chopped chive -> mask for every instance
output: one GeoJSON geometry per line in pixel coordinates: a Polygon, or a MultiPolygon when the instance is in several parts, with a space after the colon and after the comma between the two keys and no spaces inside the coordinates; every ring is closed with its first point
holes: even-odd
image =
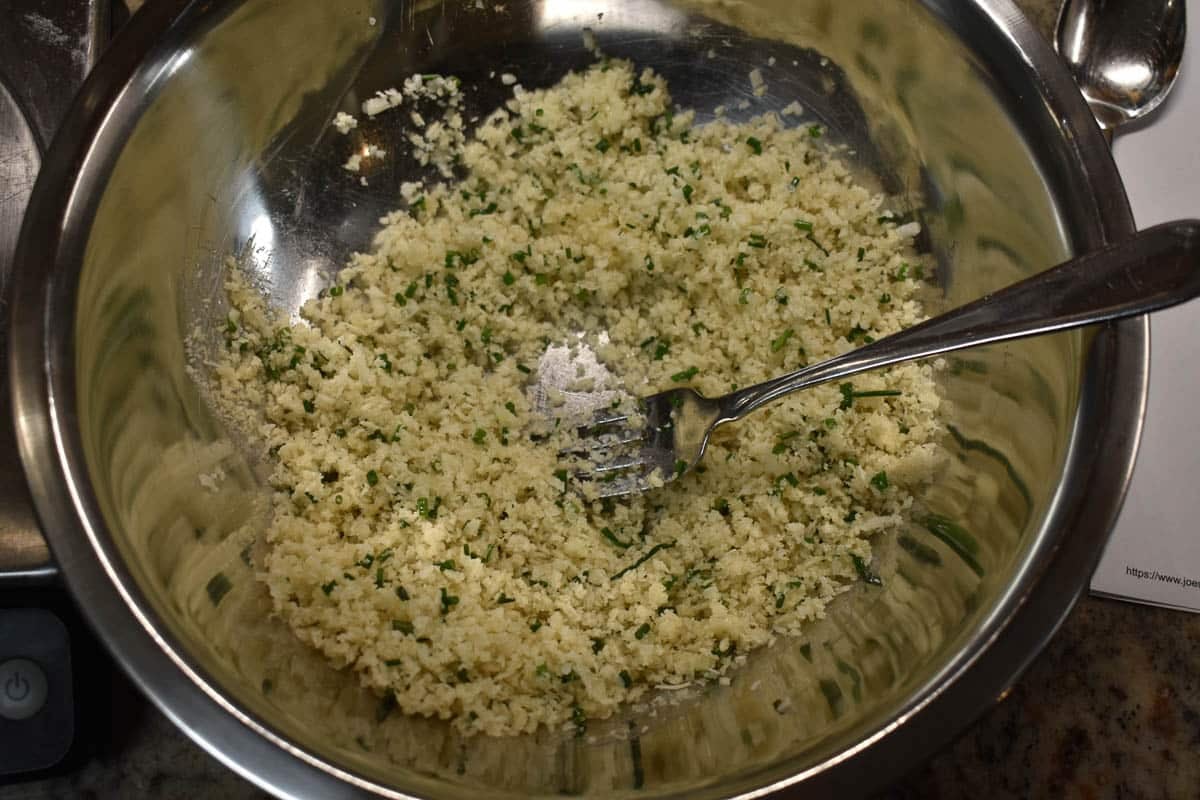
{"type": "Polygon", "coordinates": [[[772,352],[777,352],[783,348],[795,333],[794,330],[789,328],[783,332],[780,336],[771,341],[770,345],[772,352]]]}
{"type": "Polygon", "coordinates": [[[601,138],[595,143],[595,148],[602,153],[606,152],[610,149],[611,145],[610,141],[606,138],[601,138]]]}
{"type": "Polygon", "coordinates": [[[694,366],[670,376],[671,381],[676,382],[685,382],[691,380],[699,372],[698,368],[694,366]]]}
{"type": "Polygon", "coordinates": [[[395,592],[398,598],[402,601],[408,601],[410,598],[409,594],[403,586],[396,586],[395,592]]]}
{"type": "Polygon", "coordinates": [[[374,486],[378,484],[379,478],[378,473],[374,470],[369,470],[366,475],[366,479],[369,486],[374,486]]]}
{"type": "Polygon", "coordinates": [[[622,670],[619,672],[619,676],[625,688],[630,688],[633,682],[629,672],[626,670],[622,670]]]}
{"type": "Polygon", "coordinates": [[[442,615],[447,614],[450,609],[459,603],[459,597],[453,595],[449,595],[444,587],[440,589],[440,597],[441,611],[442,615]]]}
{"type": "Polygon", "coordinates": [[[651,627],[650,623],[643,623],[635,632],[635,639],[641,640],[650,633],[651,627]]]}
{"type": "Polygon", "coordinates": [[[480,445],[484,444],[487,434],[486,430],[482,428],[477,428],[472,436],[472,440],[475,444],[480,445]]]}
{"type": "Polygon", "coordinates": [[[504,285],[509,286],[514,284],[516,279],[511,271],[506,271],[502,277],[502,281],[504,285]]]}
{"type": "Polygon", "coordinates": [[[587,719],[585,714],[580,706],[574,705],[572,709],[571,719],[575,727],[575,734],[576,738],[581,738],[586,734],[587,726],[587,719]]]}
{"type": "Polygon", "coordinates": [[[870,478],[870,483],[873,487],[882,492],[889,488],[889,480],[885,471],[880,471],[870,478]]]}
{"type": "Polygon", "coordinates": [[[859,576],[860,580],[871,585],[882,586],[883,582],[879,576],[871,571],[865,561],[860,557],[852,554],[851,559],[855,569],[859,576]]]}
{"type": "Polygon", "coordinates": [[[623,542],[613,533],[611,529],[607,527],[603,527],[600,532],[602,536],[614,545],[622,549],[626,549],[632,546],[633,542],[623,542]]]}
{"type": "Polygon", "coordinates": [[[413,623],[410,621],[394,620],[391,623],[392,630],[399,632],[405,635],[412,635],[415,629],[413,623]]]}
{"type": "Polygon", "coordinates": [[[655,545],[644,555],[629,566],[621,570],[610,578],[610,581],[616,581],[632,570],[636,569],[655,555],[660,551],[676,546],[674,541],[667,543],[660,543],[655,545]]]}
{"type": "Polygon", "coordinates": [[[746,139],[746,143],[754,153],[756,155],[761,155],[763,151],[763,146],[761,141],[755,137],[751,136],[746,139]]]}
{"type": "Polygon", "coordinates": [[[329,296],[334,297],[341,296],[344,291],[343,286],[335,285],[329,288],[329,296]]]}

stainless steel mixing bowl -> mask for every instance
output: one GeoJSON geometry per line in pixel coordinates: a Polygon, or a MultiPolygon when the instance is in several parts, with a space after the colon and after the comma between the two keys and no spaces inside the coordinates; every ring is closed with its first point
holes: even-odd
{"type": "Polygon", "coordinates": [[[883,587],[855,587],[806,636],[756,652],[728,687],[712,686],[660,711],[593,724],[583,740],[553,732],[515,739],[460,738],[441,722],[406,718],[301,647],[275,619],[250,567],[264,508],[254,463],[211,411],[189,373],[219,341],[223,255],[243,251],[277,308],[291,311],[325,284],[349,252],[366,246],[380,214],[396,204],[398,182],[419,169],[399,155],[378,165],[365,188],[339,168],[352,147],[395,141],[405,133],[400,115],[366,120],[350,139],[331,132],[330,117],[417,71],[461,75],[477,112],[497,105],[504,90],[491,74],[515,73],[526,87],[543,86],[591,60],[581,33],[589,27],[604,52],[655,67],[669,79],[677,101],[709,115],[718,104],[744,116],[797,101],[848,147],[856,163],[925,223],[923,242],[937,258],[938,303],[959,303],[1133,230],[1125,198],[1106,146],[1064,69],[1008,0],[758,0],[510,0],[464,3],[298,0],[162,0],[140,11],[92,75],[52,148],[34,193],[17,258],[11,337],[13,399],[21,453],[42,523],[70,588],[119,661],[166,714],[230,767],[280,795],[331,798],[374,792],[395,797],[588,795],[662,797],[746,797],[801,784],[813,796],[853,794],[878,785],[945,741],[1001,694],[1061,621],[1091,572],[1120,504],[1138,439],[1147,381],[1147,329],[1142,320],[975,352],[944,370],[950,464],[922,501],[938,516],[878,545],[883,587]],[[770,91],[755,98],[747,74],[760,68],[770,91]]]}

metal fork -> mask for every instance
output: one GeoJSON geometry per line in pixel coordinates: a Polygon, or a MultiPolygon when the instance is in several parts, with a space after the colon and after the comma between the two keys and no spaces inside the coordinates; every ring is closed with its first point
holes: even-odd
{"type": "Polygon", "coordinates": [[[907,361],[923,359],[961,349],[1074,328],[1144,314],[1179,304],[1200,295],[1200,220],[1182,220],[1149,228],[1118,244],[1073,259],[944,314],[840,356],[716,398],[707,398],[691,388],[674,388],[639,400],[640,413],[602,412],[580,430],[581,442],[561,452],[578,459],[576,477],[585,481],[587,495],[607,498],[651,489],[682,476],[700,461],[714,428],[741,419],[770,402],[796,391],[907,361]]]}

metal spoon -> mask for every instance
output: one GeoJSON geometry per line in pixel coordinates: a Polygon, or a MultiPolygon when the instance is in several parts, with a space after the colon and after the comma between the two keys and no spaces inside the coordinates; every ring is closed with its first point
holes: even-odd
{"type": "MultiPolygon", "coordinates": [[[[637,419],[619,410],[603,411],[581,429],[582,437],[562,454],[578,460],[577,478],[597,496],[614,496],[644,491],[679,477],[700,462],[712,431],[790,393],[906,361],[927,358],[960,349],[1069,329],[1157,311],[1200,296],[1200,220],[1182,220],[1146,229],[1123,242],[1075,258],[946,313],[852,351],[721,397],[707,398],[690,388],[675,388],[641,399],[637,419]]],[[[884,398],[896,391],[855,392],[848,382],[841,387],[847,407],[859,398],[884,398]]]]}
{"type": "Polygon", "coordinates": [[[1162,103],[1176,80],[1184,48],[1186,21],[1185,0],[1065,0],[1057,21],[1054,47],[1066,62],[1101,129],[1110,142],[1116,128],[1150,113],[1162,103]]]}

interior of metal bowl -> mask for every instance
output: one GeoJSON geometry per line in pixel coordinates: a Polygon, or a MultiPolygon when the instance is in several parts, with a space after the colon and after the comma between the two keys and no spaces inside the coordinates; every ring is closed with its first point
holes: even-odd
{"type": "MultiPolygon", "coordinates": [[[[279,782],[169,698],[156,697],[227,761],[280,791],[384,790],[422,796],[487,795],[731,796],[821,774],[909,718],[985,651],[1064,534],[1054,523],[1085,387],[1090,339],[1073,333],[967,353],[941,371],[951,459],[922,501],[942,522],[920,521],[877,544],[882,587],[863,585],[844,595],[809,633],[755,653],[727,687],[713,685],[651,715],[631,712],[590,726],[584,739],[555,731],[514,739],[462,738],[443,722],[389,713],[377,697],[297,642],[277,619],[251,565],[265,506],[254,459],[210,410],[191,375],[221,342],[223,259],[240,252],[276,307],[291,313],[326,284],[351,252],[368,247],[380,215],[398,205],[398,184],[421,172],[397,147],[408,115],[367,119],[348,137],[332,131],[331,117],[417,72],[459,75],[474,113],[492,110],[509,90],[493,77],[512,72],[526,88],[546,86],[593,61],[582,34],[589,28],[603,52],[655,68],[668,78],[675,101],[709,119],[719,104],[746,117],[798,101],[806,111],[794,124],[822,123],[860,169],[923,224],[922,242],[938,259],[931,310],[963,302],[1056,263],[1075,248],[1098,245],[1102,228],[1073,144],[1071,123],[1036,93],[1020,57],[988,6],[865,0],[727,2],[638,0],[512,0],[462,3],[298,0],[195,3],[142,60],[95,137],[102,171],[82,245],[71,347],[78,437],[99,519],[87,531],[113,579],[179,680],[203,688],[193,702],[210,704],[296,765],[309,784],[279,782]],[[340,167],[350,153],[369,143],[397,155],[372,164],[366,187],[340,167]],[[755,97],[748,75],[760,69],[769,91],[755,97]]],[[[1009,676],[1029,653],[1007,656],[1009,676]]],[[[1060,589],[1069,598],[1080,588],[1078,579],[1060,589]]]]}

